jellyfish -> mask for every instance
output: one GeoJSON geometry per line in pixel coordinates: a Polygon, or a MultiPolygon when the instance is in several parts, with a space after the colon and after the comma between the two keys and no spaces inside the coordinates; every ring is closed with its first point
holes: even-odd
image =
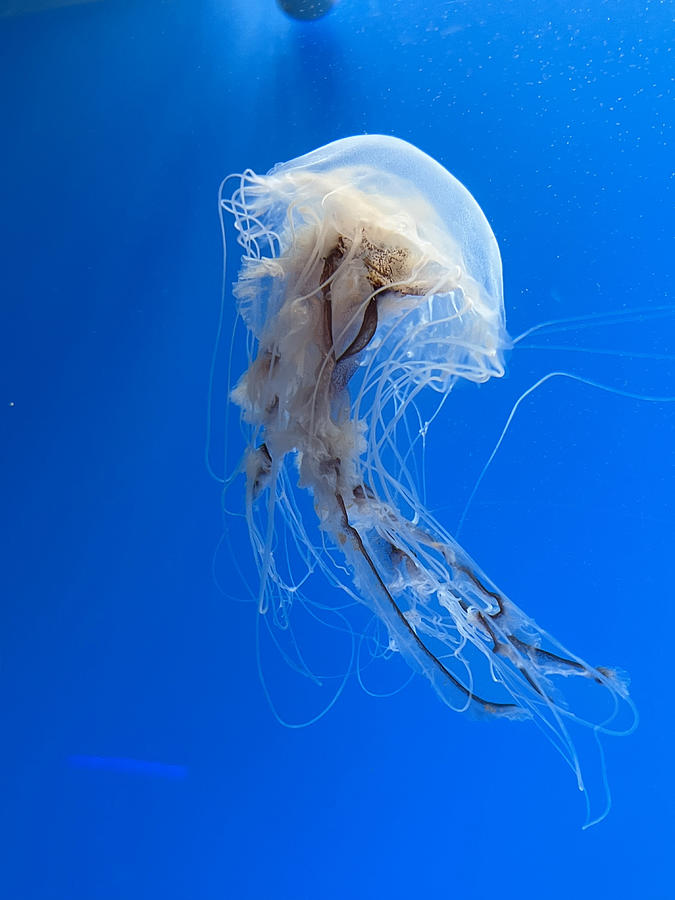
{"type": "Polygon", "coordinates": [[[506,332],[500,251],[489,223],[471,193],[440,164],[414,146],[393,137],[372,135],[345,138],[275,167],[263,177],[250,170],[222,182],[220,210],[231,215],[243,259],[233,292],[248,335],[248,365],[230,393],[245,426],[247,445],[239,470],[245,475],[245,517],[260,578],[257,596],[260,614],[285,622],[297,592],[282,572],[289,544],[368,609],[385,629],[388,648],[424,677],[447,706],[486,717],[536,721],[572,769],[581,791],[586,787],[574,735],[580,726],[593,736],[630,732],[636,721],[624,674],[607,667],[591,665],[559,644],[493,583],[426,506],[414,447],[459,381],[481,383],[504,375],[504,352],[511,345],[506,332]],[[321,538],[319,547],[308,539],[302,495],[310,498],[321,538]],[[627,711],[628,725],[615,724],[627,711]]]}

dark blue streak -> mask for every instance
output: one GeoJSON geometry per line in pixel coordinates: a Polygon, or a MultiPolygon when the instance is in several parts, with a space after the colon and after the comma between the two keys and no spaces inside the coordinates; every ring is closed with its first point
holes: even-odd
{"type": "Polygon", "coordinates": [[[111,771],[138,774],[171,779],[182,779],[187,776],[188,770],[186,766],[163,763],[129,758],[81,755],[70,755],[67,760],[72,767],[80,768],[111,771]]]}

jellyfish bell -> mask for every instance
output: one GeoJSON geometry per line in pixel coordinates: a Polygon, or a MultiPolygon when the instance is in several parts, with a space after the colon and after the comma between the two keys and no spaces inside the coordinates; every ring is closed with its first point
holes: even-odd
{"type": "Polygon", "coordinates": [[[509,344],[505,333],[501,262],[497,241],[477,202],[462,184],[422,151],[397,138],[376,135],[345,138],[275,168],[265,177],[246,172],[230,206],[245,256],[236,291],[243,317],[256,336],[261,337],[265,326],[276,328],[275,318],[291,297],[294,306],[283,310],[287,318],[305,314],[308,307],[322,305],[315,289],[327,279],[331,279],[331,328],[337,354],[348,349],[362,327],[367,304],[372,300],[390,348],[401,343],[409,377],[418,379],[434,365],[432,387],[446,391],[458,376],[479,382],[504,373],[503,350],[509,344]]]}
{"type": "Polygon", "coordinates": [[[285,622],[305,580],[289,574],[289,545],[302,556],[308,572],[318,570],[375,614],[388,634],[388,647],[427,678],[447,706],[503,718],[529,718],[538,723],[571,767],[582,790],[584,783],[571,728],[580,725],[595,733],[622,733],[634,727],[634,712],[623,677],[605,667],[593,667],[561,646],[497,588],[425,506],[413,452],[426,428],[420,410],[424,395],[435,394],[443,402],[459,378],[479,383],[504,374],[503,351],[510,345],[505,326],[500,252],[490,226],[470,192],[438,163],[408,143],[385,135],[346,138],[273,168],[266,176],[244,171],[230,196],[221,188],[221,209],[231,214],[244,257],[234,291],[240,314],[250,332],[248,366],[230,394],[248,429],[248,447],[241,469],[246,475],[246,521],[260,575],[259,608],[285,622]],[[299,495],[310,493],[322,542],[311,541],[299,495]],[[627,712],[627,725],[616,725],[618,712],[627,712]]]}

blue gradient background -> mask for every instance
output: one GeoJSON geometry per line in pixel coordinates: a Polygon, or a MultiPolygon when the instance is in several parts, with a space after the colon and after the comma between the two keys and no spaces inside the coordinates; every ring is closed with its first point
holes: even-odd
{"type": "MultiPolygon", "coordinates": [[[[493,226],[503,253],[508,326],[513,335],[545,319],[672,304],[672,95],[672,3],[592,2],[574,10],[566,2],[394,2],[345,0],[320,23],[293,24],[268,0],[107,1],[0,19],[0,81],[2,85],[1,490],[2,502],[0,895],[9,899],[99,900],[249,898],[572,897],[671,898],[674,797],[672,700],[674,404],[641,403],[569,383],[553,383],[524,403],[470,510],[461,541],[502,589],[568,646],[590,660],[628,669],[642,722],[634,736],[605,743],[615,806],[604,824],[582,833],[583,804],[571,774],[532,725],[476,723],[446,710],[420,678],[392,698],[375,701],[352,679],[330,714],[306,730],[280,728],[265,701],[255,668],[255,608],[222,595],[211,571],[228,580],[218,484],[206,473],[204,450],[209,362],[217,325],[222,256],[216,202],[219,179],[248,166],[260,171],[338,137],[366,131],[397,134],[436,157],[471,189],[493,226]]],[[[572,350],[515,350],[504,381],[458,390],[429,436],[429,478],[437,514],[452,527],[514,401],[538,376],[556,367],[645,395],[675,395],[675,319],[635,315],[618,325],[555,335],[572,350]]],[[[296,695],[282,663],[270,656],[264,666],[284,710],[298,719],[326,700],[296,695]]],[[[309,634],[318,657],[333,655],[331,632],[309,634]]],[[[235,554],[247,553],[242,534],[233,536],[235,554]]]]}

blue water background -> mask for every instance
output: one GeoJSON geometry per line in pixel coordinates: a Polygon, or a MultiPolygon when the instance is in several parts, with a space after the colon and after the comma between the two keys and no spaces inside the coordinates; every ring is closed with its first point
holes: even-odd
{"type": "MultiPolygon", "coordinates": [[[[0,19],[2,207],[1,450],[2,539],[0,895],[11,900],[168,900],[464,897],[671,898],[674,800],[672,673],[674,405],[640,402],[567,382],[552,383],[524,403],[467,516],[461,541],[502,589],[563,642],[588,660],[628,669],[642,724],[633,736],[605,742],[614,808],[604,823],[583,833],[584,806],[569,770],[531,724],[476,723],[444,708],[421,678],[390,699],[374,700],[352,678],[334,709],[309,729],[287,730],[275,721],[261,689],[255,662],[255,609],[215,585],[233,571],[217,546],[223,531],[219,485],[206,473],[204,450],[209,364],[218,318],[222,254],[215,196],[222,176],[249,166],[258,172],[344,135],[380,132],[406,138],[439,160],[473,191],[495,230],[504,260],[507,323],[512,335],[547,319],[648,308],[621,323],[555,334],[543,350],[513,350],[505,380],[458,390],[429,435],[430,504],[451,529],[514,401],[538,376],[560,367],[625,391],[675,396],[675,320],[654,313],[672,300],[672,4],[649,2],[397,2],[345,0],[321,23],[291,23],[270,0],[110,1],[0,19]]],[[[270,656],[264,663],[282,711],[296,719],[313,714],[327,698],[296,694],[282,663],[270,656]]],[[[308,632],[316,653],[338,658],[330,632],[308,632]]],[[[221,423],[227,387],[220,380],[214,393],[221,423]]],[[[242,561],[248,552],[241,532],[231,539],[242,561]]],[[[226,297],[226,329],[234,316],[226,297]]]]}

